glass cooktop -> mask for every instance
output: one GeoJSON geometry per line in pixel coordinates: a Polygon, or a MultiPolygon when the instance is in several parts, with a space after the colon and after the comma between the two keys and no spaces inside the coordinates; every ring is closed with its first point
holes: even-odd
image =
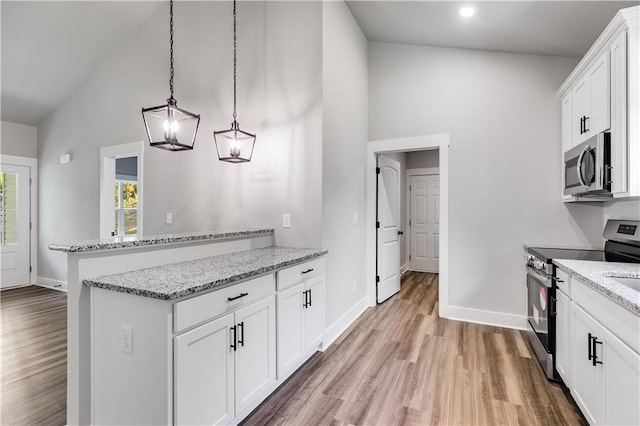
{"type": "Polygon", "coordinates": [[[547,263],[551,263],[553,259],[583,260],[596,261],[606,261],[604,251],[600,250],[573,249],[551,248],[543,248],[529,247],[528,251],[539,259],[547,263]]]}

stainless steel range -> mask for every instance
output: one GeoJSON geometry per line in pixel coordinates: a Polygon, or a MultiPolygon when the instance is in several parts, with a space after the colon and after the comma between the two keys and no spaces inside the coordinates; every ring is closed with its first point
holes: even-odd
{"type": "Polygon", "coordinates": [[[532,247],[526,247],[527,277],[526,281],[527,289],[527,314],[528,320],[527,337],[547,377],[551,380],[558,380],[554,359],[555,350],[556,278],[553,260],[558,259],[640,263],[640,221],[609,220],[603,233],[606,241],[604,250],[590,250],[532,247]]]}

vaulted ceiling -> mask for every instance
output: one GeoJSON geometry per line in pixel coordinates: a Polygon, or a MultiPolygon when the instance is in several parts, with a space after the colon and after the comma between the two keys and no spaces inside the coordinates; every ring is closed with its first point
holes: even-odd
{"type": "MultiPolygon", "coordinates": [[[[0,2],[1,22],[1,120],[36,126],[79,87],[112,49],[140,26],[165,2],[152,1],[4,1],[0,2]]],[[[549,55],[582,56],[619,9],[639,4],[635,1],[515,1],[511,2],[481,1],[473,2],[478,14],[465,21],[456,12],[461,3],[453,1],[347,1],[348,5],[368,40],[549,55]]]]}

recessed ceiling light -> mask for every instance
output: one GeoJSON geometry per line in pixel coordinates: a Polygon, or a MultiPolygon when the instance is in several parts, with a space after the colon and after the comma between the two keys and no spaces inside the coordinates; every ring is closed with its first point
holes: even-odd
{"type": "Polygon", "coordinates": [[[464,6],[458,9],[458,11],[460,16],[467,18],[471,17],[475,15],[476,11],[475,7],[471,6],[464,6]]]}

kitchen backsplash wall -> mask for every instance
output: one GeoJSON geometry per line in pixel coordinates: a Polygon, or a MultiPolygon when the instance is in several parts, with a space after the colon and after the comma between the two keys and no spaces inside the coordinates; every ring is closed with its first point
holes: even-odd
{"type": "Polygon", "coordinates": [[[640,221],[640,200],[625,200],[623,201],[616,201],[603,203],[603,228],[606,223],[607,219],[620,219],[640,221]]]}
{"type": "Polygon", "coordinates": [[[99,147],[144,140],[144,234],[155,234],[217,230],[246,227],[276,227],[277,244],[296,246],[321,246],[322,237],[322,7],[320,2],[238,2],[238,120],[243,129],[258,133],[252,163],[234,166],[217,160],[212,131],[229,128],[232,118],[232,2],[179,2],[175,3],[175,95],[179,106],[202,116],[194,151],[173,153],[148,147],[140,108],[162,104],[168,96],[168,4],[162,4],[146,23],[129,35],[101,63],[87,80],[80,83],[76,93],[38,126],[38,140],[40,197],[39,274],[47,278],[66,280],[65,255],[47,250],[50,242],[91,239],[99,237],[99,147]],[[283,212],[291,214],[291,229],[281,229],[283,212]],[[58,155],[71,152],[72,163],[59,165],[58,155]],[[166,212],[173,213],[173,225],[165,224],[166,212]]]}

